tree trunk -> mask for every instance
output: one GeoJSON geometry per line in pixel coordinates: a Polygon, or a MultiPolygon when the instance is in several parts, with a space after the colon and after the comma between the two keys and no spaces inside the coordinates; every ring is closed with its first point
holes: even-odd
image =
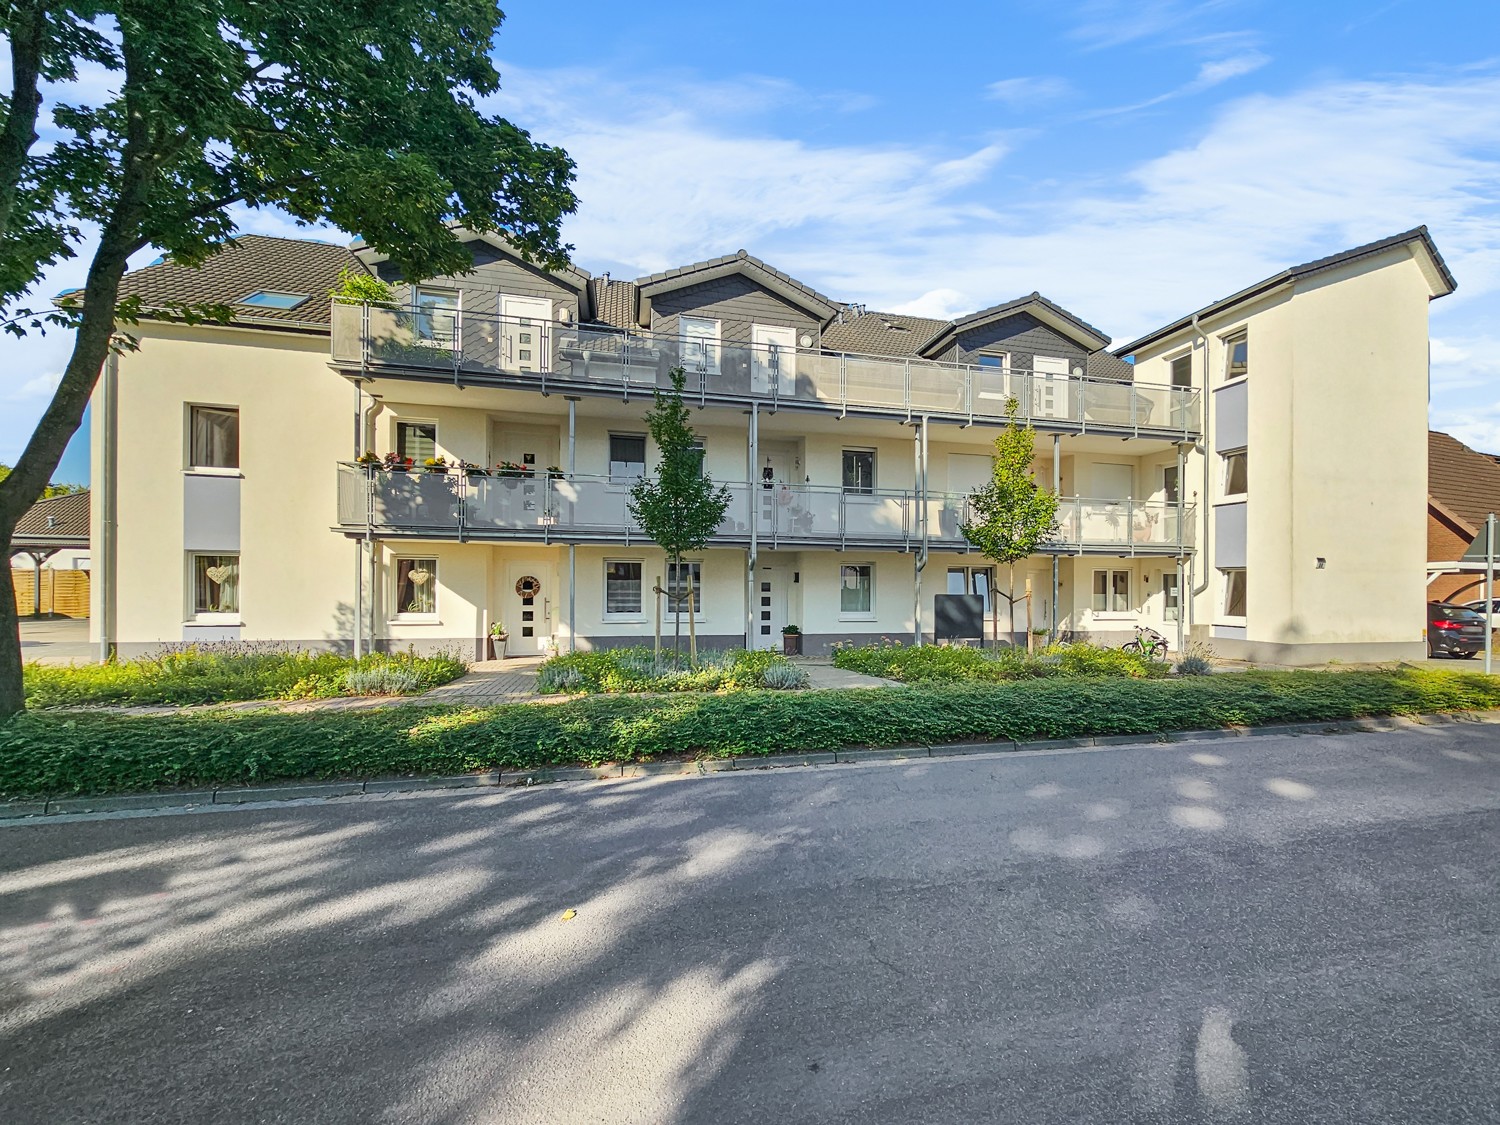
{"type": "MultiPolygon", "coordinates": [[[[673,588],[677,586],[677,582],[669,582],[669,596],[672,600],[674,612],[674,659],[680,662],[681,648],[681,628],[682,600],[680,594],[672,592],[673,588]]],[[[674,578],[680,578],[680,564],[674,563],[673,568],[669,568],[669,573],[673,573],[674,578]]]]}
{"type": "Polygon", "coordinates": [[[33,0],[28,4],[13,7],[7,22],[7,34],[10,42],[11,80],[12,89],[4,129],[0,133],[0,238],[10,231],[11,219],[30,148],[37,140],[36,124],[43,99],[39,89],[42,48],[48,4],[33,0]]]}
{"type": "Polygon", "coordinates": [[[1008,590],[1007,597],[1009,614],[1008,615],[1008,641],[1014,647],[1015,605],[1015,586],[1014,563],[1010,563],[1007,568],[1008,574],[1008,590]]]}
{"type": "Polygon", "coordinates": [[[1028,655],[1033,654],[1033,635],[1032,628],[1033,624],[1032,611],[1032,579],[1028,576],[1025,582],[1026,622],[1026,644],[1028,655]]]}
{"type": "MultiPolygon", "coordinates": [[[[0,483],[0,546],[5,547],[5,569],[9,571],[9,547],[18,521],[42,495],[80,423],[111,345],[119,287],[130,254],[141,247],[140,224],[148,209],[153,168],[150,162],[148,126],[143,113],[133,111],[142,75],[128,36],[121,47],[125,62],[126,141],[121,156],[120,191],[110,216],[104,223],[86,279],[74,347],[56,391],[10,475],[0,483]]],[[[12,577],[7,573],[0,588],[0,722],[24,709],[24,691],[18,617],[12,577]]]]}

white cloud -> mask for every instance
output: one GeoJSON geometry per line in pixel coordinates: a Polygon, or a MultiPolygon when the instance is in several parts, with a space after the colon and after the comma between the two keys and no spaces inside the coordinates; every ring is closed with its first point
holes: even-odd
{"type": "MultiPolygon", "coordinates": [[[[1216,18],[1239,5],[1237,0],[1087,0],[1078,9],[1080,20],[1069,35],[1093,50],[1116,47],[1148,38],[1175,37],[1195,30],[1210,18],[1216,18]]],[[[1213,29],[1212,35],[1226,35],[1222,29],[1213,29]]]]}
{"type": "Polygon", "coordinates": [[[1252,51],[1244,54],[1208,61],[1201,64],[1197,74],[1192,80],[1168,92],[1135,103],[1092,111],[1081,115],[1081,120],[1121,115],[1156,106],[1175,99],[1192,95],[1212,88],[1232,79],[1252,73],[1271,61],[1269,56],[1257,51],[1252,51]]]}
{"type": "Polygon", "coordinates": [[[894,304],[882,311],[939,319],[951,319],[966,312],[974,311],[968,298],[963,292],[949,288],[939,288],[925,293],[910,301],[894,304]]]}
{"type": "Polygon", "coordinates": [[[986,97],[1002,103],[1011,108],[1024,108],[1060,99],[1073,93],[1072,85],[1060,77],[1016,77],[993,82],[986,87],[986,97]]]}

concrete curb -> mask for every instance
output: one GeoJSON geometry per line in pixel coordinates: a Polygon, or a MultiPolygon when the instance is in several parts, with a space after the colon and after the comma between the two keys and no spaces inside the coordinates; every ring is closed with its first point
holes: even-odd
{"type": "Polygon", "coordinates": [[[1053,739],[1018,742],[1007,739],[922,746],[791,753],[751,757],[616,764],[594,767],[565,767],[518,771],[500,771],[429,778],[390,778],[367,781],[257,787],[229,787],[206,790],[0,802],[0,822],[67,814],[236,805],[258,802],[332,798],[355,795],[504,786],[521,787],[562,782],[670,776],[700,776],[714,773],[867,762],[946,758],[978,754],[1045,753],[1050,751],[1163,746],[1169,744],[1265,737],[1292,737],[1385,732],[1457,724],[1500,724],[1500,711],[1454,712],[1275,725],[1053,739]]]}

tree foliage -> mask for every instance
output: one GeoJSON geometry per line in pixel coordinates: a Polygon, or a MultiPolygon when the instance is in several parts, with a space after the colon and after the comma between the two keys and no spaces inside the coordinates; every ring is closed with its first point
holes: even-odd
{"type": "MultiPolygon", "coordinates": [[[[300,222],[329,224],[360,235],[412,279],[465,270],[472,260],[451,226],[505,234],[526,256],[551,267],[566,261],[559,223],[575,206],[572,160],[482,106],[500,85],[489,51],[503,16],[492,0],[353,0],[331,5],[318,0],[106,0],[5,0],[0,3],[0,32],[10,51],[11,91],[0,103],[0,304],[28,292],[46,267],[92,248],[85,283],[59,310],[11,309],[5,328],[16,333],[60,324],[77,332],[62,380],[9,478],[0,483],[0,547],[46,485],[79,421],[120,323],[145,315],[224,317],[223,308],[157,310],[118,300],[120,281],[130,255],[149,246],[186,265],[200,264],[234,237],[237,208],[279,207],[300,222]],[[43,82],[64,82],[85,74],[106,73],[114,84],[93,104],[59,104],[43,119],[43,82]]],[[[22,704],[19,644],[8,576],[0,572],[0,719],[22,704]]]]}
{"type": "MultiPolygon", "coordinates": [[[[86,491],[89,487],[84,484],[51,482],[45,486],[41,498],[46,499],[86,491]]],[[[0,462],[0,482],[4,481],[11,473],[11,467],[0,462]]]]}
{"type": "MultiPolygon", "coordinates": [[[[655,476],[643,476],[631,487],[628,503],[629,511],[648,536],[662,548],[669,560],[680,568],[684,554],[703,550],[719,526],[731,500],[728,490],[715,484],[704,468],[702,450],[683,399],[686,372],[679,366],[670,371],[671,391],[655,390],[654,405],[644,418],[660,458],[655,476]]],[[[679,635],[682,597],[676,603],[679,635]]]]}
{"type": "Polygon", "coordinates": [[[971,518],[961,526],[965,537],[985,556],[1009,569],[1009,589],[999,593],[1015,606],[1014,565],[1037,552],[1056,536],[1058,496],[1038,485],[1032,472],[1035,453],[1035,432],[1033,427],[1017,425],[1018,404],[1013,398],[1006,405],[1007,423],[994,440],[991,481],[970,493],[971,518]]]}

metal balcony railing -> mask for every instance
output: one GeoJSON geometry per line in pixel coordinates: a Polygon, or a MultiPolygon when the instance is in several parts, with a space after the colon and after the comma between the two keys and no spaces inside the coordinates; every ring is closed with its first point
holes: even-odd
{"type": "MultiPolygon", "coordinates": [[[[467,540],[603,541],[629,544],[649,542],[627,509],[631,478],[573,475],[392,471],[354,463],[338,465],[338,525],[345,532],[400,537],[467,540]]],[[[962,526],[970,518],[967,494],[883,490],[853,493],[834,486],[728,482],[731,501],[715,539],[725,547],[749,542],[752,532],[763,547],[912,549],[924,543],[933,548],[966,549],[962,526]]],[[[1194,511],[1167,502],[1068,498],[1059,501],[1058,535],[1048,549],[1054,552],[1106,551],[1118,554],[1161,554],[1193,549],[1194,511]]]]}
{"type": "Polygon", "coordinates": [[[335,304],[332,311],[332,360],[343,368],[384,368],[450,375],[453,379],[492,378],[547,390],[620,394],[626,398],[669,386],[669,371],[680,365],[688,374],[687,392],[701,402],[757,403],[982,421],[1003,420],[1009,400],[1017,403],[1019,420],[1054,429],[1095,430],[1187,440],[1197,436],[1201,428],[1199,391],[1184,388],[1006,368],[880,357],[621,331],[597,326],[571,326],[535,319],[399,310],[359,304],[335,304]]]}

